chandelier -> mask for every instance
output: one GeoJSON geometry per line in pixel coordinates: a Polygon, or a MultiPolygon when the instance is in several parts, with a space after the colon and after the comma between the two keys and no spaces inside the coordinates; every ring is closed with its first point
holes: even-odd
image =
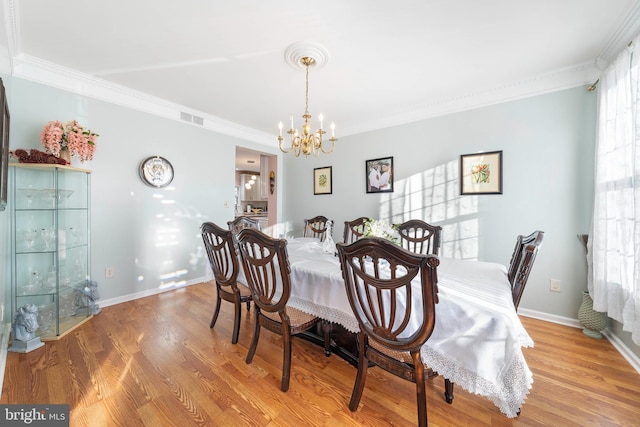
{"type": "MultiPolygon", "coordinates": [[[[323,128],[323,117],[321,113],[319,116],[320,127],[314,132],[311,131],[311,126],[308,121],[312,117],[309,113],[308,109],[309,67],[317,64],[317,60],[310,56],[304,56],[297,60],[304,66],[306,70],[305,103],[305,112],[303,116],[304,122],[301,133],[294,126],[293,115],[290,115],[290,128],[287,132],[290,136],[290,145],[287,149],[283,145],[283,125],[281,121],[279,124],[279,132],[278,141],[280,150],[285,153],[293,152],[297,158],[301,153],[307,157],[311,154],[318,156],[320,153],[329,154],[334,151],[336,141],[335,132],[335,124],[331,122],[331,137],[329,140],[331,143],[330,149],[325,149],[323,142],[323,135],[327,133],[323,128]]],[[[293,45],[289,48],[295,47],[299,49],[297,45],[293,45]]]]}

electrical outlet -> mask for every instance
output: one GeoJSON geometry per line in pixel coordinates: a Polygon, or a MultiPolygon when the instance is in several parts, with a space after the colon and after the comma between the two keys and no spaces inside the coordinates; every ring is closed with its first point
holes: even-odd
{"type": "Polygon", "coordinates": [[[559,279],[551,279],[549,280],[550,286],[550,291],[553,292],[561,292],[561,283],[559,279]]]}
{"type": "Polygon", "coordinates": [[[224,203],[224,208],[229,208],[230,206],[230,202],[227,200],[225,200],[224,203]]]}
{"type": "Polygon", "coordinates": [[[105,269],[105,278],[112,278],[114,275],[114,271],[113,267],[109,267],[105,269]]]}

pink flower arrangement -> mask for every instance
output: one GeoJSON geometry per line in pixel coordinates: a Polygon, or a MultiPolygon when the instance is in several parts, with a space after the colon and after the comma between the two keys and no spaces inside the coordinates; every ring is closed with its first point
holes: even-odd
{"type": "Polygon", "coordinates": [[[61,151],[68,150],[70,156],[78,157],[81,162],[92,160],[96,149],[96,140],[99,135],[83,128],[75,119],[64,123],[56,120],[46,124],[41,133],[41,143],[47,152],[56,156],[60,156],[61,151]]]}

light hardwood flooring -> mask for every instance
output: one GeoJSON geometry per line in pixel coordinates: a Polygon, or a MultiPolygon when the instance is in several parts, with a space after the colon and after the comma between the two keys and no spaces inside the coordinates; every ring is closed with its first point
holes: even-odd
{"type": "MultiPolygon", "coordinates": [[[[205,283],[105,308],[95,317],[64,337],[28,354],[9,353],[0,403],[69,403],[71,408],[70,426],[295,426],[416,425],[415,385],[376,368],[370,369],[360,407],[354,414],[348,410],[356,369],[337,356],[325,357],[321,347],[294,337],[291,383],[287,394],[280,391],[282,353],[280,337],[263,329],[253,364],[247,365],[245,359],[252,335],[253,313],[244,309],[238,345],[231,345],[232,305],[224,302],[216,328],[209,328],[215,290],[212,284],[205,283]]],[[[535,342],[535,348],[523,350],[534,377],[534,384],[518,418],[506,418],[489,400],[456,387],[453,405],[446,404],[443,397],[443,378],[436,378],[427,384],[429,424],[435,426],[640,426],[640,376],[607,340],[595,340],[582,334],[581,330],[523,317],[522,321],[535,342]]]]}

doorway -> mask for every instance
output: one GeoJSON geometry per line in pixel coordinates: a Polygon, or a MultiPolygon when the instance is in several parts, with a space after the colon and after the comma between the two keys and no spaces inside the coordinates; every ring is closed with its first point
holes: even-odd
{"type": "Polygon", "coordinates": [[[261,229],[266,232],[276,223],[277,214],[276,209],[276,180],[277,156],[267,153],[236,146],[235,172],[236,193],[234,217],[244,215],[254,217],[260,222],[261,229]]]}

